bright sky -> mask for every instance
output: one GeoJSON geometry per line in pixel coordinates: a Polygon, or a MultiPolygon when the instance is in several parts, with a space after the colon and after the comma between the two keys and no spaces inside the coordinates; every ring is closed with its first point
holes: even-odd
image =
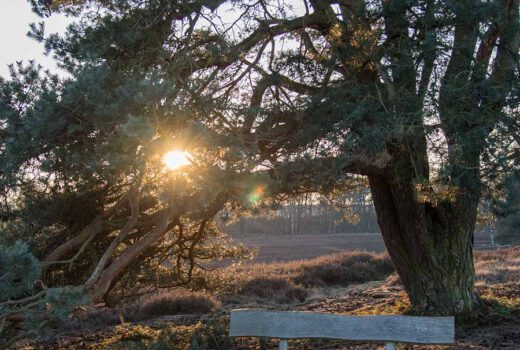
{"type": "MultiPolygon", "coordinates": [[[[34,59],[41,65],[54,71],[56,70],[56,66],[50,57],[45,56],[43,45],[26,36],[31,22],[39,22],[43,20],[31,12],[31,8],[27,0],[0,0],[0,41],[2,49],[0,51],[0,76],[4,77],[8,77],[8,70],[7,65],[16,61],[34,59]]],[[[63,32],[70,21],[64,16],[55,16],[45,20],[45,24],[46,34],[58,32],[63,32]]]]}

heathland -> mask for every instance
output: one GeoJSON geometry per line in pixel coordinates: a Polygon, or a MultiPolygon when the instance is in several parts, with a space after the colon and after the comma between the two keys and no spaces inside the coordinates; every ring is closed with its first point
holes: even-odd
{"type": "MultiPolygon", "coordinates": [[[[361,251],[350,251],[308,259],[295,260],[286,262],[252,263],[219,269],[219,283],[215,283],[214,289],[203,292],[195,292],[184,290],[163,290],[140,298],[120,307],[81,310],[55,333],[32,343],[20,344],[19,349],[180,349],[184,350],[207,349],[268,349],[277,347],[275,341],[247,338],[231,339],[227,336],[228,316],[229,310],[237,308],[255,308],[285,310],[303,310],[353,315],[390,314],[405,314],[410,312],[407,297],[386,254],[361,251]]],[[[462,316],[457,319],[456,344],[450,347],[400,345],[399,349],[517,349],[520,342],[520,247],[490,250],[479,250],[476,254],[477,289],[481,299],[478,311],[466,317],[462,316]]],[[[298,349],[381,349],[381,344],[355,343],[313,340],[292,341],[298,349]]]]}

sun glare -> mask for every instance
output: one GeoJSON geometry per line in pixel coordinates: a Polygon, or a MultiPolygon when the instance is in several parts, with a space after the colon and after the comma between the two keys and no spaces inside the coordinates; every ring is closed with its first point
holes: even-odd
{"type": "Polygon", "coordinates": [[[171,170],[179,169],[180,168],[188,165],[191,164],[189,157],[189,153],[177,150],[173,150],[166,153],[163,158],[163,162],[166,167],[171,170]]]}

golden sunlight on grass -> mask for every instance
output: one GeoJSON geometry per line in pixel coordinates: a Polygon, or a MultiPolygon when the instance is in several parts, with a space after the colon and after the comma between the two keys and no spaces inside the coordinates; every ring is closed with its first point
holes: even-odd
{"type": "Polygon", "coordinates": [[[167,168],[171,170],[175,170],[180,168],[191,164],[189,157],[189,153],[183,151],[177,150],[173,150],[166,153],[163,158],[163,162],[166,168],[167,168]]]}

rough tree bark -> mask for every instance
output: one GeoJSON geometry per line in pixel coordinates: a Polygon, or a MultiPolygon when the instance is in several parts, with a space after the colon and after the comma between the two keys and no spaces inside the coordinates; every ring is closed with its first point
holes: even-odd
{"type": "MultiPolygon", "coordinates": [[[[431,189],[425,134],[417,125],[424,125],[424,118],[419,112],[424,102],[424,91],[430,79],[432,60],[425,60],[418,95],[416,91],[416,75],[411,58],[405,2],[387,2],[384,9],[385,23],[390,46],[398,45],[391,59],[392,63],[403,68],[395,72],[390,83],[393,91],[399,91],[401,98],[388,98],[394,109],[410,127],[410,131],[404,133],[397,145],[388,144],[392,161],[383,175],[368,175],[379,224],[387,249],[415,310],[423,313],[454,314],[471,311],[478,303],[474,287],[473,241],[475,224],[481,189],[480,155],[485,146],[485,140],[497,122],[497,116],[501,114],[511,82],[520,42],[518,23],[518,0],[506,0],[499,2],[501,16],[489,28],[488,35],[478,40],[480,18],[469,13],[480,5],[476,0],[465,0],[456,14],[453,48],[445,73],[440,83],[439,112],[441,127],[447,142],[448,158],[446,189],[431,189]],[[501,39],[489,78],[491,47],[496,43],[497,37],[501,39]],[[498,88],[476,94],[485,78],[498,88]]],[[[426,11],[426,17],[433,2],[429,2],[426,11]]]]}
{"type": "MultiPolygon", "coordinates": [[[[368,176],[380,228],[387,249],[410,300],[416,311],[422,313],[452,314],[471,311],[477,300],[474,288],[473,245],[472,238],[478,200],[478,195],[466,200],[460,201],[470,205],[463,208],[457,203],[450,204],[458,209],[448,219],[442,207],[433,207],[428,203],[421,203],[416,196],[412,181],[404,181],[394,176],[368,176]]],[[[461,198],[467,194],[460,194],[461,198]]]]}

